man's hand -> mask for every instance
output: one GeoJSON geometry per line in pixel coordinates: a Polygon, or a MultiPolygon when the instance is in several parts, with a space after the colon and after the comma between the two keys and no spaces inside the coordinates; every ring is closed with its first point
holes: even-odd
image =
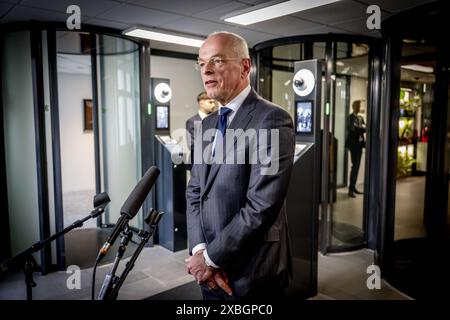
{"type": "Polygon", "coordinates": [[[214,289],[218,287],[222,288],[227,294],[232,295],[232,291],[228,284],[228,278],[226,274],[223,270],[210,267],[207,266],[203,255],[203,250],[200,250],[193,255],[193,256],[186,259],[187,265],[187,272],[195,277],[198,284],[206,284],[209,288],[214,289]]]}
{"type": "Polygon", "coordinates": [[[232,295],[232,291],[228,284],[228,278],[226,274],[223,270],[210,267],[208,267],[207,270],[200,280],[199,283],[201,284],[206,283],[209,288],[212,289],[217,289],[217,287],[219,287],[224,290],[227,294],[231,296],[232,295]]]}
{"type": "Polygon", "coordinates": [[[205,250],[199,250],[192,256],[185,260],[187,264],[186,268],[188,273],[194,276],[198,283],[201,284],[200,281],[203,276],[206,272],[208,268],[205,262],[204,256],[203,255],[203,251],[205,250]]]}

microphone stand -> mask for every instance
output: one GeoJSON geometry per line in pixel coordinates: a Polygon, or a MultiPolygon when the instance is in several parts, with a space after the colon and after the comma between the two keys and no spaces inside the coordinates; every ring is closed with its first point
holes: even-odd
{"type": "Polygon", "coordinates": [[[133,268],[136,261],[140,253],[153,234],[156,227],[163,214],[158,212],[154,209],[150,209],[150,212],[144,222],[149,225],[149,230],[140,230],[138,235],[141,239],[139,244],[132,256],[130,260],[126,263],[126,267],[118,279],[116,283],[110,292],[102,297],[102,300],[116,300],[118,296],[118,293],[126,278],[129,273],[133,268]]]}
{"type": "Polygon", "coordinates": [[[13,257],[8,259],[0,264],[0,269],[2,272],[6,271],[15,265],[20,264],[23,269],[25,277],[27,297],[27,300],[32,300],[32,288],[37,286],[33,278],[33,273],[35,270],[37,263],[32,254],[40,250],[52,241],[65,234],[75,228],[82,226],[86,220],[97,217],[103,213],[106,206],[110,201],[106,194],[107,202],[97,207],[87,216],[82,219],[76,221],[69,226],[44,240],[37,242],[25,250],[13,257]]]}
{"type": "Polygon", "coordinates": [[[129,228],[128,224],[126,224],[123,229],[121,233],[121,240],[119,248],[115,258],[113,266],[110,272],[106,275],[98,296],[98,300],[104,300],[104,297],[109,294],[113,286],[113,285],[117,283],[118,278],[115,274],[120,261],[122,258],[128,244],[132,237],[133,233],[129,228]]]}

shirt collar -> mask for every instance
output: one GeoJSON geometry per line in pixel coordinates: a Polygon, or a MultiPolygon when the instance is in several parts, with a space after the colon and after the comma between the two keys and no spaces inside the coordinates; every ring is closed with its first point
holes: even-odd
{"type": "Polygon", "coordinates": [[[251,87],[250,84],[245,88],[232,100],[227,104],[224,106],[219,103],[219,109],[223,107],[226,107],[232,110],[232,113],[236,113],[239,108],[242,104],[250,92],[251,91],[251,87]]]}
{"type": "Polygon", "coordinates": [[[200,110],[198,110],[198,113],[200,117],[202,120],[208,116],[209,115],[205,113],[200,110]]]}

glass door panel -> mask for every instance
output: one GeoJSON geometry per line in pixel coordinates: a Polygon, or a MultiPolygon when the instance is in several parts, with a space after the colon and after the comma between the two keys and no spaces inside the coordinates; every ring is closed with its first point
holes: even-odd
{"type": "MultiPolygon", "coordinates": [[[[103,190],[108,192],[111,202],[107,208],[104,220],[106,224],[115,224],[119,217],[121,207],[131,191],[135,186],[142,176],[141,164],[140,139],[139,67],[139,59],[138,44],[125,39],[103,35],[98,35],[98,44],[97,59],[99,103],[98,101],[100,133],[100,140],[102,160],[102,174],[103,190]]],[[[142,228],[143,218],[141,212],[130,222],[130,226],[142,228]]]]}
{"type": "Polygon", "coordinates": [[[400,107],[398,129],[397,175],[394,240],[398,240],[425,237],[426,233],[424,221],[426,178],[427,169],[429,133],[432,129],[432,107],[434,99],[434,91],[435,79],[434,70],[436,62],[432,57],[437,50],[434,46],[425,44],[405,42],[402,47],[402,55],[403,61],[401,65],[400,82],[400,107]]]}
{"type": "MultiPolygon", "coordinates": [[[[40,232],[37,166],[35,115],[33,93],[33,81],[30,39],[30,31],[15,32],[7,33],[2,37],[1,67],[3,108],[6,178],[11,248],[11,255],[14,256],[34,243],[40,240],[40,232]]],[[[40,254],[35,254],[36,261],[40,264],[40,254]]]]}
{"type": "Polygon", "coordinates": [[[333,169],[330,174],[334,175],[332,180],[336,183],[329,185],[332,190],[330,200],[332,204],[330,207],[332,220],[330,251],[339,251],[364,245],[364,210],[363,206],[364,200],[364,187],[365,141],[367,137],[367,118],[369,47],[363,44],[342,43],[338,42],[337,46],[335,64],[336,72],[334,84],[335,88],[334,92],[335,102],[331,118],[333,135],[332,149],[330,151],[330,165],[333,169]]]}
{"type": "MultiPolygon", "coordinates": [[[[89,33],[71,32],[62,31],[56,32],[58,95],[61,166],[61,174],[63,205],[64,227],[69,226],[75,221],[84,217],[93,209],[93,198],[95,194],[95,170],[94,147],[94,136],[92,122],[92,83],[91,60],[89,44],[89,33]]],[[[83,228],[96,228],[96,220],[89,219],[83,224],[83,228]]]]}

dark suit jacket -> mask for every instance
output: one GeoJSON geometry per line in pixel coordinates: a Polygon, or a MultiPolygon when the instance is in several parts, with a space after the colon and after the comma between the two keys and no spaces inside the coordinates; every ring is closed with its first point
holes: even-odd
{"type": "Polygon", "coordinates": [[[187,140],[188,142],[190,141],[190,154],[191,164],[187,164],[186,167],[189,170],[191,170],[192,165],[191,165],[193,162],[193,156],[194,136],[194,125],[196,121],[200,121],[201,122],[202,120],[199,114],[197,112],[195,115],[189,118],[186,122],[186,129],[188,133],[190,136],[190,140],[187,140]]]}
{"type": "MultiPolygon", "coordinates": [[[[279,161],[279,170],[273,175],[261,175],[261,164],[242,164],[194,164],[186,195],[187,199],[187,213],[189,248],[190,253],[194,246],[200,243],[206,243],[208,254],[212,261],[227,272],[231,287],[236,297],[248,297],[274,286],[287,286],[291,272],[291,259],[284,202],[291,174],[295,144],[294,128],[290,115],[284,110],[260,97],[252,90],[239,109],[228,129],[279,129],[279,159],[270,159],[279,161]]],[[[216,127],[218,120],[217,111],[202,121],[203,132],[216,127]]],[[[204,149],[209,142],[202,144],[204,149]]]]}
{"type": "Polygon", "coordinates": [[[347,135],[345,143],[345,147],[351,150],[354,150],[358,148],[364,148],[365,146],[365,142],[364,138],[365,128],[360,128],[355,125],[360,120],[363,124],[364,122],[363,120],[360,116],[355,116],[352,112],[347,118],[346,129],[347,127],[347,135]],[[358,117],[361,119],[359,120],[358,119],[358,117]]]}

